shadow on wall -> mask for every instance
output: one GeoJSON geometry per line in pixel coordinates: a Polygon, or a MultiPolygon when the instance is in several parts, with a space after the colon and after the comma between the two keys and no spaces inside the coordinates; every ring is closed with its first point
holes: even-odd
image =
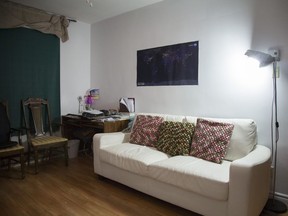
{"type": "MultiPolygon", "coordinates": [[[[261,51],[267,53],[271,49],[275,49],[280,50],[280,56],[281,60],[279,63],[280,69],[280,77],[277,81],[278,85],[278,94],[279,96],[278,105],[280,124],[280,132],[288,129],[287,114],[283,111],[288,110],[287,103],[285,105],[281,95],[288,91],[287,86],[288,79],[287,75],[281,75],[283,73],[288,70],[288,46],[287,48],[288,40],[287,36],[288,34],[287,22],[288,24],[288,17],[287,13],[288,3],[286,0],[277,0],[273,1],[267,0],[255,0],[253,5],[254,9],[253,16],[253,28],[250,49],[261,51]]],[[[287,181],[288,177],[287,169],[281,161],[286,161],[286,156],[288,153],[284,151],[287,144],[288,134],[286,133],[280,133],[280,136],[278,144],[277,165],[276,184],[276,196],[284,198],[288,201],[288,189],[286,181],[287,181]]],[[[262,118],[270,118],[270,115],[262,118]]],[[[272,66],[271,68],[271,75],[272,73],[272,66]]],[[[272,84],[272,78],[271,80],[271,86],[272,84]]],[[[266,87],[270,89],[270,86],[266,87]]]]}

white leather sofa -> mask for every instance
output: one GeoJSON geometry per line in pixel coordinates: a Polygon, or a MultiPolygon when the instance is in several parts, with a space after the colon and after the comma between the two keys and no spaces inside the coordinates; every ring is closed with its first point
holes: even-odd
{"type": "MultiPolygon", "coordinates": [[[[151,147],[129,143],[129,133],[115,132],[117,133],[96,134],[93,139],[94,163],[94,172],[99,175],[113,180],[150,195],[200,214],[210,216],[258,216],[261,212],[268,198],[270,182],[270,160],[271,154],[270,149],[262,145],[257,144],[257,127],[253,120],[245,119],[211,119],[216,121],[227,122],[234,124],[233,132],[226,156],[222,163],[218,164],[191,156],[170,156],[151,147]]],[[[196,122],[197,117],[169,115],[162,115],[166,121],[196,122]]]]}

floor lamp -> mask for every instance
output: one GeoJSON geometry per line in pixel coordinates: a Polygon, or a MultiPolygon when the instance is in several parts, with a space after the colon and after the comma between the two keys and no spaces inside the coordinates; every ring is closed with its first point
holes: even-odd
{"type": "Polygon", "coordinates": [[[275,199],[276,172],[277,166],[277,153],[279,134],[279,126],[277,112],[277,62],[281,60],[280,59],[279,50],[275,50],[270,54],[272,55],[261,52],[252,50],[247,50],[245,54],[246,55],[255,59],[259,61],[259,67],[263,67],[268,65],[272,63],[273,65],[273,97],[272,104],[271,127],[271,138],[272,160],[272,164],[274,164],[273,174],[272,191],[272,198],[269,198],[267,203],[266,204],[265,209],[276,213],[283,213],[287,211],[287,206],[283,203],[280,201],[275,199]],[[275,132],[275,142],[274,139],[274,130],[275,132]],[[275,119],[272,118],[275,117],[275,119]]]}

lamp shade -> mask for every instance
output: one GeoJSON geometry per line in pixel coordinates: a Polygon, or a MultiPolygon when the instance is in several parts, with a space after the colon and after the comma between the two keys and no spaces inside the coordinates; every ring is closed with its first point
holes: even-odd
{"type": "Polygon", "coordinates": [[[245,54],[246,55],[249,57],[251,57],[259,61],[259,67],[263,67],[268,65],[275,61],[276,60],[275,57],[274,57],[269,54],[264,53],[259,51],[249,50],[247,50],[245,54]]]}

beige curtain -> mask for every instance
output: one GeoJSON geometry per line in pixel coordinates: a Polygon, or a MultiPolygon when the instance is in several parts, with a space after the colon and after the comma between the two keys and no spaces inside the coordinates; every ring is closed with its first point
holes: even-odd
{"type": "Polygon", "coordinates": [[[54,15],[38,9],[11,2],[10,1],[0,0],[0,28],[15,28],[19,27],[24,26],[46,33],[53,34],[60,38],[64,42],[69,40],[67,27],[69,26],[69,21],[64,16],[54,15]]]}

